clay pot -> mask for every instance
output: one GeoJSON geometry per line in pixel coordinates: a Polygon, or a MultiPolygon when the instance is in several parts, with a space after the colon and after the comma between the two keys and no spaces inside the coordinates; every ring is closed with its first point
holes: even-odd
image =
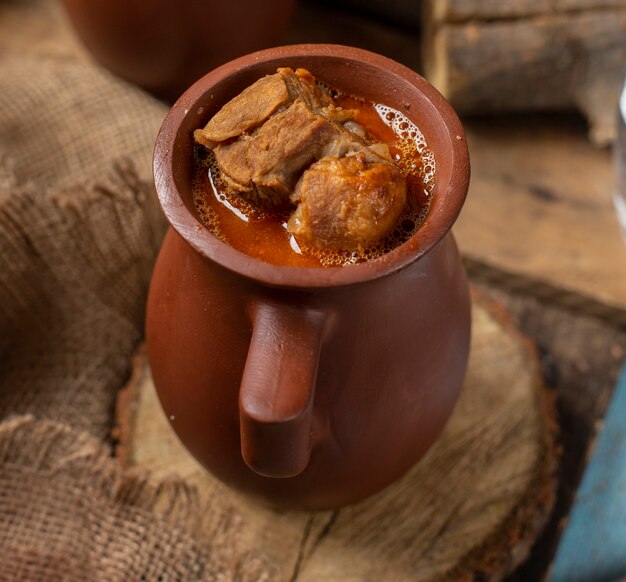
{"type": "Polygon", "coordinates": [[[67,12],[79,36],[98,61],[114,73],[127,80],[135,83],[159,97],[174,102],[187,87],[211,69],[246,53],[279,44],[285,33],[293,10],[294,0],[239,0],[231,1],[183,0],[62,0],[67,12]]]}
{"type": "Polygon", "coordinates": [[[156,264],[148,301],[147,342],[154,381],[165,412],[184,445],[211,472],[226,483],[283,507],[331,508],[361,500],[396,480],[421,458],[441,432],[459,395],[466,367],[470,332],[470,306],[468,285],[458,250],[449,231],[461,208],[468,190],[469,164],[463,129],[451,107],[426,80],[398,63],[366,51],[331,45],[301,45],[272,49],[243,57],[216,69],[193,85],[170,111],[157,138],[154,162],[156,189],[164,212],[171,225],[156,264]],[[341,268],[310,268],[277,266],[251,258],[213,237],[201,224],[193,206],[190,183],[192,175],[192,130],[203,126],[224,103],[259,78],[281,66],[304,67],[329,84],[372,101],[387,104],[406,114],[422,131],[436,158],[436,181],[430,213],[422,226],[406,243],[376,260],[341,268]]]}

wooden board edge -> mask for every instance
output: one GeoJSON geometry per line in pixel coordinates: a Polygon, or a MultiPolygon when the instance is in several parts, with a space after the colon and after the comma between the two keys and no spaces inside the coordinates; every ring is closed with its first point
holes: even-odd
{"type": "Polygon", "coordinates": [[[532,547],[549,521],[555,504],[561,453],[557,418],[556,395],[550,391],[543,378],[538,350],[531,338],[520,332],[506,308],[475,287],[472,287],[472,301],[481,305],[500,323],[505,331],[515,337],[527,353],[532,366],[533,389],[537,403],[536,407],[543,429],[541,433],[543,437],[540,468],[525,494],[520,497],[520,502],[503,522],[501,527],[490,535],[480,547],[472,551],[459,561],[459,566],[445,575],[444,580],[451,582],[499,581],[511,574],[529,558],[532,547]]]}

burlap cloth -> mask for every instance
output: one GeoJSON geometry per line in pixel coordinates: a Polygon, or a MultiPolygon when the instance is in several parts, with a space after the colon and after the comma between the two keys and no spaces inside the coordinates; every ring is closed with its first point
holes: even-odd
{"type": "Polygon", "coordinates": [[[232,564],[227,549],[211,545],[211,540],[197,541],[209,508],[201,508],[194,489],[181,482],[158,483],[141,473],[125,474],[112,455],[110,437],[116,393],[128,378],[132,354],[142,335],[145,298],[152,265],[165,228],[152,189],[150,161],[154,139],[167,107],[96,66],[78,45],[61,10],[53,0],[0,0],[0,580],[263,580],[268,571],[253,557],[232,564]]]}

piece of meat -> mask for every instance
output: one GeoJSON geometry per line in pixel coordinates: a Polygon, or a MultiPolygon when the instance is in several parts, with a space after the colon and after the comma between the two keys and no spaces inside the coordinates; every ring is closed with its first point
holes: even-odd
{"type": "Polygon", "coordinates": [[[244,195],[250,201],[261,205],[268,203],[274,205],[288,204],[290,195],[303,170],[322,156],[325,149],[340,133],[340,128],[310,110],[299,98],[289,108],[274,115],[267,121],[251,136],[243,136],[236,141],[231,143],[218,145],[214,150],[217,164],[227,184],[244,195]]]}
{"type": "Polygon", "coordinates": [[[343,250],[354,250],[369,246],[392,230],[406,202],[406,180],[392,160],[386,144],[369,141],[366,130],[357,123],[357,110],[339,108],[308,71],[301,69],[280,68],[276,74],[262,78],[228,103],[209,122],[205,128],[194,133],[195,140],[212,150],[224,181],[247,200],[261,206],[286,206],[291,203],[298,206],[288,223],[288,230],[303,242],[343,250]]]}
{"type": "Polygon", "coordinates": [[[358,153],[364,153],[367,162],[382,161],[391,161],[388,145],[381,143],[371,143],[363,136],[353,131],[349,131],[343,126],[334,123],[337,130],[332,139],[328,141],[323,150],[321,157],[343,157],[347,155],[358,153]]]}
{"type": "Polygon", "coordinates": [[[305,69],[299,68],[294,72],[291,68],[279,68],[277,74],[281,75],[289,93],[292,102],[298,99],[302,100],[311,110],[318,112],[323,108],[333,105],[333,101],[327,91],[323,90],[316,82],[312,74],[305,69]]]}
{"type": "Polygon", "coordinates": [[[211,119],[203,129],[194,130],[194,138],[196,142],[210,149],[221,143],[251,132],[261,125],[275,113],[285,108],[298,99],[302,100],[309,108],[315,111],[332,106],[330,96],[318,86],[310,73],[303,69],[293,70],[289,68],[280,68],[276,74],[263,77],[247,88],[223,106],[211,119]]]}
{"type": "Polygon", "coordinates": [[[203,129],[194,130],[194,139],[198,143],[212,149],[219,143],[238,136],[259,126],[263,123],[282,106],[292,101],[282,75],[276,74],[261,78],[222,107],[211,119],[203,129]]]}
{"type": "MultiPolygon", "coordinates": [[[[320,114],[330,121],[343,124],[352,123],[360,128],[364,138],[365,136],[365,129],[357,125],[354,121],[358,115],[358,111],[354,109],[346,109],[332,104],[323,107],[318,110],[320,114]]],[[[354,133],[359,133],[358,131],[354,131],[354,133]]]]}
{"type": "Polygon", "coordinates": [[[341,250],[351,251],[366,248],[390,232],[394,227],[405,206],[407,191],[406,180],[397,167],[390,163],[378,161],[368,162],[364,152],[340,158],[329,157],[320,160],[305,171],[297,185],[291,198],[298,206],[288,222],[287,230],[301,242],[341,250]]]}

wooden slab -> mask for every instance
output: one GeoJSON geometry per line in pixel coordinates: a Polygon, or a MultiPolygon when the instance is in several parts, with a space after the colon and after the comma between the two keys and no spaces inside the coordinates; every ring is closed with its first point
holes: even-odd
{"type": "Polygon", "coordinates": [[[195,462],[178,441],[159,406],[143,351],[136,358],[134,376],[118,400],[118,453],[125,466],[150,468],[156,481],[177,475],[194,485],[206,508],[197,534],[218,559],[255,559],[270,580],[421,580],[474,580],[477,574],[484,580],[499,580],[523,560],[549,515],[554,496],[555,449],[553,408],[542,383],[537,357],[531,344],[520,336],[502,314],[496,315],[479,302],[473,312],[473,343],[466,385],[453,416],[438,442],[423,460],[400,481],[365,502],[339,510],[313,513],[273,511],[222,485],[195,462]]]}

